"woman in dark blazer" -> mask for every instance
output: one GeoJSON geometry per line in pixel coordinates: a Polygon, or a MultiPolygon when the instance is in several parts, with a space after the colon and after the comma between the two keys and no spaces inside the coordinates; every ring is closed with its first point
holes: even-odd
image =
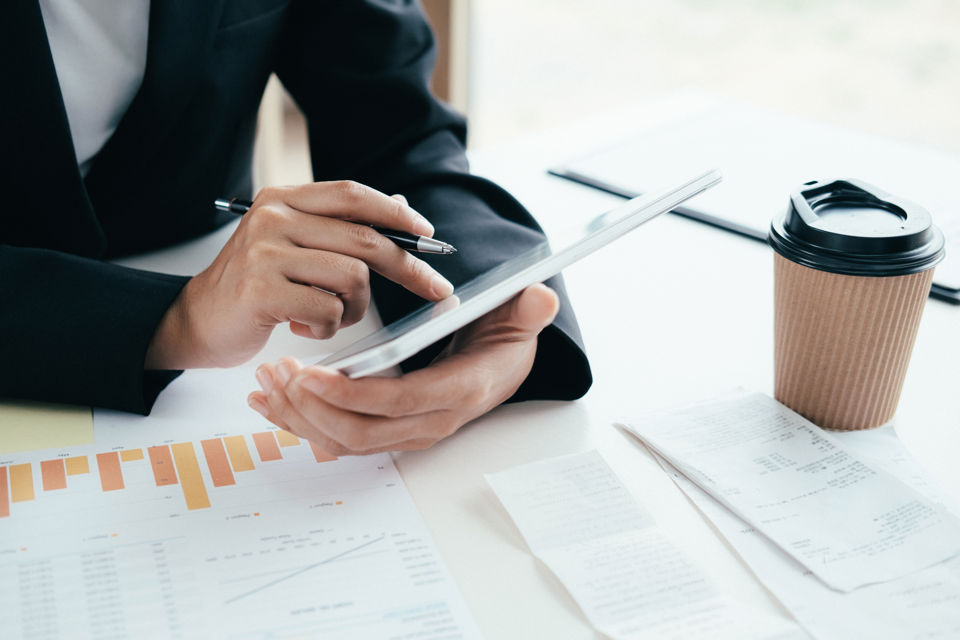
{"type": "MultiPolygon", "coordinates": [[[[184,367],[235,365],[256,353],[276,323],[289,322],[296,333],[323,338],[360,317],[371,293],[386,323],[449,291],[433,269],[388,243],[379,243],[354,222],[393,221],[395,226],[436,234],[462,251],[430,262],[449,282],[460,283],[543,239],[532,217],[500,187],[467,172],[464,120],[430,95],[427,84],[435,53],[433,37],[416,3],[367,0],[152,0],[143,82],[112,135],[81,174],[38,0],[13,0],[0,23],[0,139],[3,204],[0,217],[0,396],[90,405],[147,413],[161,389],[184,367]],[[269,74],[275,72],[307,116],[315,185],[264,190],[211,267],[192,279],[119,267],[108,259],[173,244],[211,231],[230,218],[210,206],[216,196],[251,196],[251,154],[258,105],[269,74]],[[340,293],[336,298],[304,286],[303,278],[340,293]],[[293,263],[317,271],[295,277],[284,271],[293,263]]],[[[591,380],[579,333],[558,278],[528,291],[466,330],[405,363],[406,376],[389,380],[355,380],[291,361],[261,367],[258,377],[264,390],[250,395],[251,406],[279,425],[326,444],[334,452],[423,447],[506,399],[579,398],[591,380]]]]}

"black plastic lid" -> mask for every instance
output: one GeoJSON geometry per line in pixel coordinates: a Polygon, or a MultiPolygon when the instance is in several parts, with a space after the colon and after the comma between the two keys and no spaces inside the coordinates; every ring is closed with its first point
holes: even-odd
{"type": "Polygon", "coordinates": [[[888,276],[903,275],[927,270],[942,260],[945,254],[943,233],[932,224],[931,215],[923,208],[911,202],[895,197],[861,181],[851,179],[828,182],[812,181],[793,192],[785,216],[773,219],[767,242],[783,257],[807,267],[835,273],[865,276],[888,276]]]}

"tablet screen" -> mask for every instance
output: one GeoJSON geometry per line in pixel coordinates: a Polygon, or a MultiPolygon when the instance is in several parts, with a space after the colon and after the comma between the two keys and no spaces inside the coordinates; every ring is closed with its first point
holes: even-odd
{"type": "Polygon", "coordinates": [[[672,189],[635,198],[614,209],[592,219],[583,225],[552,235],[550,241],[545,241],[485,272],[456,288],[453,295],[442,301],[428,304],[322,360],[318,364],[333,367],[353,377],[369,375],[395,365],[504,303],[527,286],[548,279],[566,266],[605,245],[626,232],[669,210],[720,181],[720,173],[714,170],[691,179],[672,189]]]}
{"type": "Polygon", "coordinates": [[[440,301],[426,304],[418,309],[354,343],[342,350],[324,359],[320,364],[328,364],[381,345],[408,333],[411,329],[430,321],[439,321],[442,316],[456,311],[496,284],[539,262],[552,254],[550,242],[543,242],[527,251],[506,261],[457,287],[452,296],[440,301]]]}

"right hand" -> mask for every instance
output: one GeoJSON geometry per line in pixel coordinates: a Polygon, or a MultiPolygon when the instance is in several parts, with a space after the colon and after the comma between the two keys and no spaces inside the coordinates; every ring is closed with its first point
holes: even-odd
{"type": "Polygon", "coordinates": [[[367,226],[374,225],[432,237],[434,227],[408,205],[402,196],[391,197],[355,182],[337,181],[262,190],[211,266],[190,280],[164,316],[149,347],[145,365],[147,369],[173,369],[234,366],[246,361],[262,348],[276,324],[287,322],[296,335],[321,339],[332,337],[339,329],[361,320],[370,300],[369,268],[428,300],[437,301],[451,295],[454,287],[431,267],[367,226]]]}

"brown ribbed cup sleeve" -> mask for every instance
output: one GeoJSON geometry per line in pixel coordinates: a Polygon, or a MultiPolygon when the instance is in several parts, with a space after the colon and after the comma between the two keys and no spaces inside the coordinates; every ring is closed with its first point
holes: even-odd
{"type": "Polygon", "coordinates": [[[812,269],[793,262],[774,253],[775,288],[775,398],[821,427],[842,430],[868,429],[883,424],[892,418],[896,410],[923,310],[932,282],[934,269],[902,276],[882,277],[851,276],[812,269]]]}

